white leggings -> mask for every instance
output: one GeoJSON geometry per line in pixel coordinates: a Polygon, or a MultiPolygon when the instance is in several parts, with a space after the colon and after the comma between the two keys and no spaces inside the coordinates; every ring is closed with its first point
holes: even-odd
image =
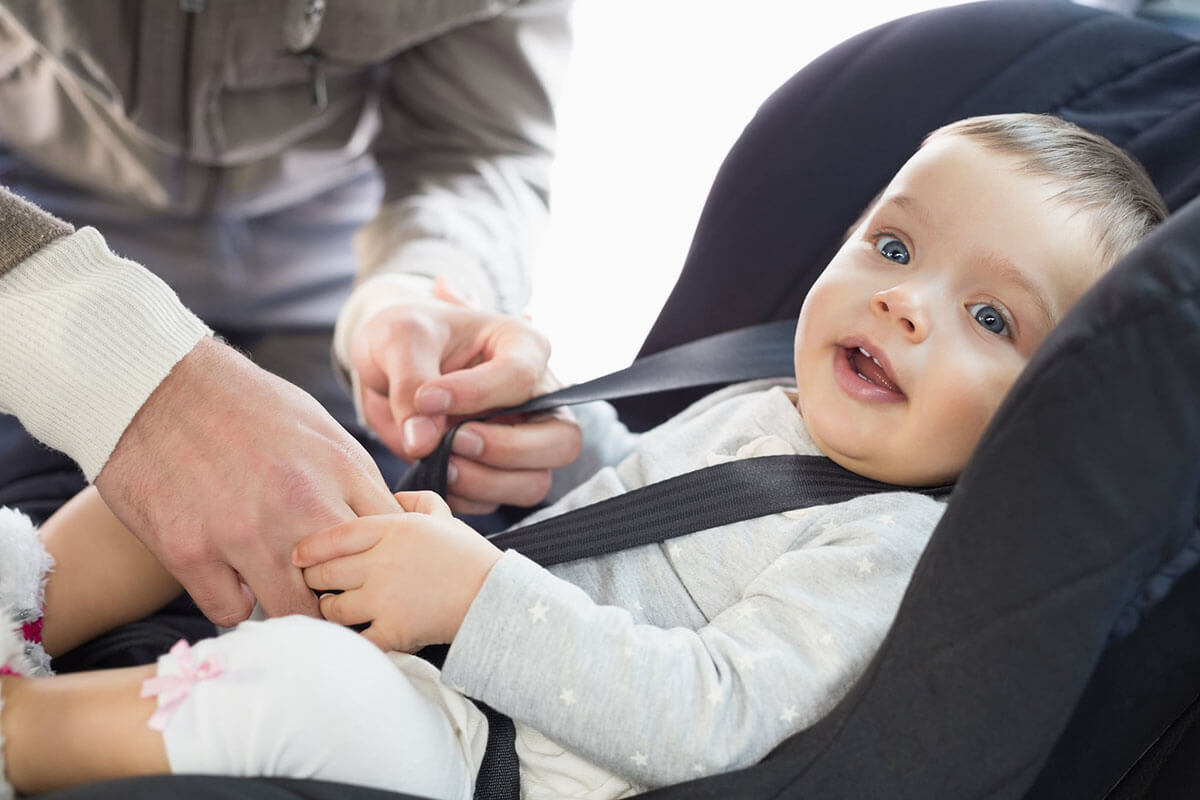
{"type": "MultiPolygon", "coordinates": [[[[186,698],[173,711],[163,732],[170,769],[175,773],[318,778],[438,798],[470,798],[486,732],[486,722],[475,706],[440,683],[434,668],[416,657],[384,654],[363,637],[340,626],[305,617],[289,617],[242,624],[229,633],[197,643],[191,650],[197,664],[216,654],[222,666],[222,674],[195,682],[186,698]]],[[[159,676],[180,674],[174,655],[159,658],[159,676]]]]}

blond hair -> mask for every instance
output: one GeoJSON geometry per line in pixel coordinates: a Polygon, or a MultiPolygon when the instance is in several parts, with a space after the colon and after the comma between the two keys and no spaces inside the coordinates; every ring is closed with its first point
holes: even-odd
{"type": "Polygon", "coordinates": [[[1089,214],[1099,242],[1103,267],[1107,268],[1127,253],[1151,230],[1166,218],[1168,211],[1161,196],[1143,167],[1131,156],[1108,140],[1063,119],[1048,114],[1011,113],[967,118],[944,126],[927,135],[923,143],[945,136],[963,136],[997,152],[1015,156],[1022,172],[1049,178],[1062,186],[1055,199],[1089,214]]]}

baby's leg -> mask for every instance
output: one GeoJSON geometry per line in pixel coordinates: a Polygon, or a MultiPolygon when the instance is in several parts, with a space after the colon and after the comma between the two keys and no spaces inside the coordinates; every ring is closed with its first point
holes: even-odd
{"type": "Polygon", "coordinates": [[[181,586],[145,547],[110,511],[94,487],[88,487],[69,501],[41,526],[40,535],[56,566],[46,588],[42,636],[45,649],[52,656],[58,656],[104,632],[140,619],[158,610],[182,592],[181,586]]]}
{"type": "Polygon", "coordinates": [[[362,637],[337,625],[301,616],[245,623],[229,634],[197,643],[188,655],[173,651],[155,666],[39,679],[0,678],[6,695],[2,721],[11,778],[21,791],[43,791],[62,784],[55,781],[88,782],[108,777],[159,772],[318,778],[370,786],[432,797],[470,797],[487,729],[481,714],[462,697],[422,685],[423,673],[402,674],[389,658],[362,637]],[[138,697],[142,681],[149,676],[185,687],[174,706],[169,691],[147,700],[138,697]],[[45,743],[74,740],[71,754],[45,743]],[[153,713],[162,722],[162,734],[147,727],[153,713]]]}
{"type": "Polygon", "coordinates": [[[146,725],[156,706],[156,699],[138,697],[141,683],[156,672],[152,665],[41,678],[29,678],[0,675],[0,729],[3,733],[3,764],[9,780],[19,792],[33,794],[78,784],[119,777],[166,773],[169,767],[161,734],[146,725]]]}

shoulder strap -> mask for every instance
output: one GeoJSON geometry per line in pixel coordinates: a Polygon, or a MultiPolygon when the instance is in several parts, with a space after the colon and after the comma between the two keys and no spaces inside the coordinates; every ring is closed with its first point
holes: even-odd
{"type": "MultiPolygon", "coordinates": [[[[610,400],[683,388],[725,384],[762,378],[787,376],[793,373],[793,340],[796,320],[786,320],[757,325],[717,334],[641,358],[628,367],[593,380],[537,397],[518,407],[494,411],[475,419],[483,419],[501,414],[528,413],[596,400],[610,400]]],[[[413,466],[400,481],[396,491],[428,489],[445,496],[447,470],[453,438],[463,421],[448,431],[436,450],[413,466]]]]}

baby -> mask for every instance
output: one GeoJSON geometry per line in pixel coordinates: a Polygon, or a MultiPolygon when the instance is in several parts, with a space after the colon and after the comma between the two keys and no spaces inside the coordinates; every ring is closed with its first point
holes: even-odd
{"type": "Polygon", "coordinates": [[[514,718],[525,797],[614,797],[752,764],[827,712],[855,681],[885,635],[944,503],[902,488],[953,482],[1030,356],[1081,295],[1167,213],[1142,168],[1108,142],[1051,116],[1016,114],[966,119],[933,132],[869,207],[812,288],[799,315],[795,341],[795,382],[761,381],[722,389],[639,438],[625,432],[606,405],[586,411],[583,421],[594,475],[557,475],[555,483],[575,486],[538,519],[723,460],[789,453],[823,455],[855,473],[896,485],[897,490],[723,526],[649,546],[545,569],[478,536],[430,493],[398,494],[403,513],[354,519],[303,539],[292,555],[330,622],[295,617],[248,623],[190,648],[183,642],[151,666],[31,680],[29,653],[58,653],[166,603],[180,588],[89,491],[69,502],[40,531],[57,570],[40,598],[43,565],[7,576],[21,547],[25,564],[45,565],[30,527],[10,511],[0,564],[0,596],[19,622],[1,680],[7,777],[18,790],[33,792],[115,776],[175,772],[317,777],[436,797],[471,797],[488,723],[472,698],[514,718]],[[452,644],[441,671],[407,653],[431,643],[452,644]],[[342,626],[367,624],[361,636],[342,626]]]}

